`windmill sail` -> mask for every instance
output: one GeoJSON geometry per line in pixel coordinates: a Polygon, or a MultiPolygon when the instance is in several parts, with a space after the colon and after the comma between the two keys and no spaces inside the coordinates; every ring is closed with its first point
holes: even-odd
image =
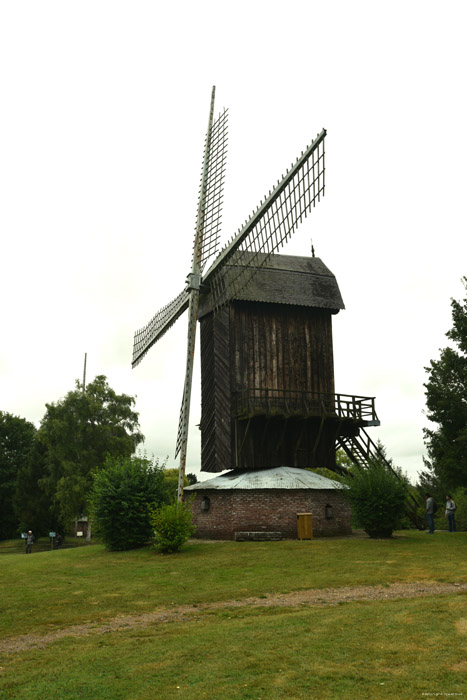
{"type": "MultiPolygon", "coordinates": [[[[205,190],[203,190],[203,172],[201,177],[200,192],[200,200],[204,196],[204,202],[199,201],[198,207],[202,214],[202,220],[197,228],[197,232],[201,239],[198,244],[198,267],[202,273],[207,260],[217,252],[220,234],[222,213],[223,189],[225,174],[227,143],[227,123],[228,113],[225,109],[213,123],[210,131],[206,136],[206,141],[209,141],[208,158],[208,167],[205,184],[205,190]]],[[[195,238],[195,248],[197,243],[195,238]]]]}
{"type": "Polygon", "coordinates": [[[215,92],[214,86],[212,92],[208,128],[206,137],[195,233],[191,273],[187,279],[187,287],[171,302],[160,310],[146,326],[135,333],[132,366],[136,366],[148,351],[189,307],[186,371],[175,457],[180,453],[178,500],[182,497],[186,458],[192,377],[201,273],[208,259],[217,252],[219,240],[225,171],[227,143],[227,110],[223,111],[214,122],[213,116],[215,92]]]}
{"type": "MultiPolygon", "coordinates": [[[[213,123],[206,136],[207,158],[207,166],[203,167],[198,205],[198,215],[195,235],[194,250],[197,250],[197,266],[199,273],[203,270],[207,260],[217,252],[219,242],[222,213],[223,189],[225,174],[227,143],[227,126],[228,110],[224,109],[213,123]],[[206,180],[203,185],[203,174],[206,180]]],[[[162,337],[189,306],[190,288],[188,287],[179,294],[175,299],[158,311],[148,324],[135,333],[134,338],[132,367],[136,367],[151,347],[162,337]]]]}
{"type": "Polygon", "coordinates": [[[265,264],[271,255],[281,247],[292,234],[298,225],[324,193],[325,185],[325,157],[324,142],[327,131],[323,130],[278,183],[233,239],[221,252],[203,279],[203,283],[210,286],[214,308],[218,308],[225,303],[227,296],[235,296],[248,284],[258,268],[265,264]],[[232,266],[226,286],[225,270],[226,264],[232,266]]]}
{"type": "Polygon", "coordinates": [[[168,330],[188,307],[189,301],[189,291],[184,289],[177,297],[155,314],[155,315],[145,327],[137,331],[134,336],[133,357],[132,366],[136,367],[148,351],[168,330]]]}
{"type": "Polygon", "coordinates": [[[182,502],[187,452],[189,418],[194,357],[201,276],[201,270],[207,259],[217,248],[219,233],[226,148],[227,116],[226,110],[214,124],[213,117],[215,88],[213,86],[202,170],[191,274],[189,278],[189,308],[186,367],[184,387],[175,457],[180,453],[177,501],[182,502]]]}

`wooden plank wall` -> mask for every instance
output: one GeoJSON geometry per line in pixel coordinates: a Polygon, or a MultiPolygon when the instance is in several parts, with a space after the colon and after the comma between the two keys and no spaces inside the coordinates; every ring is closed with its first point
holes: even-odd
{"type": "Polygon", "coordinates": [[[302,307],[294,307],[277,304],[243,303],[236,302],[231,308],[231,345],[232,391],[267,388],[279,390],[312,392],[330,394],[334,394],[334,368],[333,361],[331,311],[302,307]]]}
{"type": "Polygon", "coordinates": [[[272,466],[333,466],[335,458],[334,451],[335,425],[322,425],[319,419],[257,417],[249,421],[236,420],[232,415],[232,395],[241,390],[253,391],[260,404],[264,397],[264,389],[334,394],[331,312],[318,309],[252,302],[236,302],[214,314],[207,314],[201,321],[202,419],[202,471],[213,472],[239,467],[251,469],[272,466]]]}
{"type": "Polygon", "coordinates": [[[201,471],[218,472],[231,468],[231,404],[229,354],[229,311],[227,307],[214,314],[210,313],[200,321],[201,351],[201,368],[202,412],[200,425],[201,429],[201,471]]]}
{"type": "Polygon", "coordinates": [[[255,409],[261,411],[261,403],[264,402],[264,415],[244,420],[232,420],[232,456],[239,468],[260,468],[274,466],[324,466],[332,469],[335,464],[335,425],[327,420],[323,425],[319,418],[300,418],[296,416],[274,417],[268,416],[268,400],[272,395],[264,389],[288,392],[306,392],[310,394],[334,394],[334,376],[331,311],[286,305],[237,302],[231,306],[231,384],[233,392],[246,391],[254,398],[255,409]]]}

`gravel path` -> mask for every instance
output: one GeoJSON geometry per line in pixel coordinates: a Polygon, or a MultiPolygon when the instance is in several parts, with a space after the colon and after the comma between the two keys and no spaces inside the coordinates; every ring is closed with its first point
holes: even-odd
{"type": "Polygon", "coordinates": [[[284,607],[337,605],[345,602],[400,599],[467,592],[467,582],[450,583],[426,582],[415,583],[396,583],[386,585],[314,589],[285,594],[277,594],[262,598],[253,597],[244,599],[180,606],[175,608],[155,610],[149,613],[130,616],[118,616],[106,622],[76,625],[50,632],[41,636],[31,634],[0,640],[0,653],[12,654],[25,651],[32,648],[43,648],[60,639],[67,637],[84,637],[103,634],[108,632],[139,629],[155,622],[164,623],[194,619],[202,612],[223,609],[232,609],[242,607],[284,607]]]}

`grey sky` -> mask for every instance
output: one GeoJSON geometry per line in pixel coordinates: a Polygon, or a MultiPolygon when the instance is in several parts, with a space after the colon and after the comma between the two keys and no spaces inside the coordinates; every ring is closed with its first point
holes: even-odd
{"type": "MultiPolygon", "coordinates": [[[[201,161],[212,84],[217,86],[216,113],[229,106],[229,146],[223,222],[224,241],[231,236],[299,153],[324,126],[328,131],[326,150],[326,195],[282,252],[308,255],[312,238],[316,253],[336,275],[347,308],[334,318],[335,371],[337,392],[375,396],[382,427],[370,430],[373,439],[381,439],[393,460],[414,478],[422,467],[425,367],[446,343],[445,333],[451,325],[450,297],[463,298],[462,276],[467,274],[466,193],[465,2],[396,2],[238,2],[194,2],[5,2],[0,5],[0,192],[2,342],[0,348],[0,408],[39,423],[47,403],[62,398],[82,374],[84,353],[88,352],[88,379],[104,373],[115,390],[135,395],[147,451],[162,458],[169,454],[171,467],[182,391],[187,319],[183,317],[134,371],[130,368],[133,332],[181,290],[190,265],[201,161]]],[[[197,363],[187,470],[199,473],[199,368],[197,363]]]]}

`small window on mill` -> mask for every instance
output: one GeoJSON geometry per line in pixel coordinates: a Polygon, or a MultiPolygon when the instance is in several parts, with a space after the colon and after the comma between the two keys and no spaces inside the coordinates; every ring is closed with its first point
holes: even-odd
{"type": "Polygon", "coordinates": [[[209,511],[210,507],[210,501],[209,497],[205,496],[204,496],[201,501],[200,507],[201,511],[205,511],[203,512],[209,511]]]}

